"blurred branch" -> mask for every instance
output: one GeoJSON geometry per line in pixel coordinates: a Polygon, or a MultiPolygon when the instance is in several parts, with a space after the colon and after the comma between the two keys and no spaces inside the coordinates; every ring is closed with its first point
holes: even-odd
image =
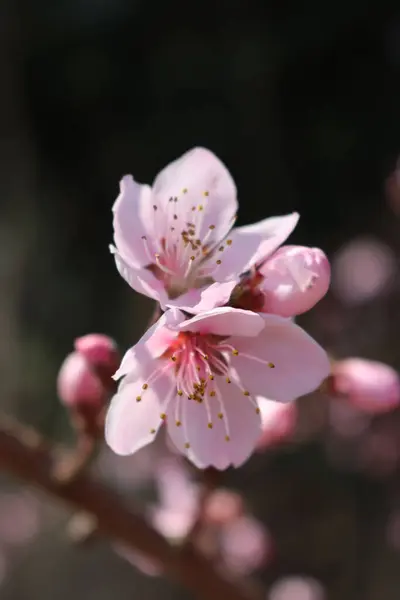
{"type": "Polygon", "coordinates": [[[193,592],[199,598],[206,600],[259,600],[265,596],[257,589],[249,588],[245,589],[216,570],[213,565],[191,546],[180,549],[174,548],[139,516],[126,509],[117,495],[103,485],[91,479],[88,474],[80,473],[78,477],[66,482],[62,482],[54,477],[54,465],[58,449],[50,445],[36,432],[3,417],[0,422],[0,469],[5,471],[43,489],[50,494],[75,507],[92,515],[96,520],[99,531],[132,548],[148,555],[162,564],[167,575],[193,592]]]}

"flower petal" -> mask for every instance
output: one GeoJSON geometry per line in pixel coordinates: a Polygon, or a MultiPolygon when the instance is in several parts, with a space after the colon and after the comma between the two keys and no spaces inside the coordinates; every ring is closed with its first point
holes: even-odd
{"type": "Polygon", "coordinates": [[[189,292],[172,301],[168,301],[168,306],[176,306],[182,310],[193,314],[197,314],[201,312],[212,310],[213,308],[222,306],[228,303],[232,292],[239,280],[234,280],[222,283],[214,283],[202,289],[193,289],[189,292]]]}
{"type": "Polygon", "coordinates": [[[214,381],[218,387],[223,404],[224,418],[217,417],[221,412],[221,406],[216,396],[206,398],[210,409],[207,415],[205,400],[201,404],[193,400],[183,399],[180,417],[183,425],[177,426],[174,412],[172,406],[168,414],[167,426],[170,437],[179,450],[189,458],[198,468],[205,468],[211,466],[221,470],[225,469],[232,465],[237,467],[247,460],[253,451],[261,434],[261,419],[251,401],[244,397],[242,391],[232,384],[227,384],[224,378],[216,377],[214,381]],[[212,422],[212,429],[208,426],[212,422]]]}
{"type": "Polygon", "coordinates": [[[114,240],[119,253],[123,256],[130,266],[138,268],[148,265],[151,262],[149,258],[149,252],[146,247],[142,238],[144,236],[148,237],[147,242],[151,246],[152,240],[151,235],[147,236],[150,232],[140,217],[140,208],[142,204],[148,205],[152,206],[152,189],[147,185],[143,185],[136,182],[131,175],[125,175],[120,182],[120,193],[113,206],[113,216],[114,240]]]}
{"type": "Polygon", "coordinates": [[[264,323],[263,318],[259,315],[250,311],[228,307],[218,307],[212,310],[206,311],[191,318],[176,326],[179,331],[185,331],[198,332],[204,334],[213,334],[223,336],[237,335],[240,336],[257,336],[264,327],[264,323]]]}
{"type": "Polygon", "coordinates": [[[173,211],[180,226],[187,229],[187,223],[193,222],[196,226],[196,237],[203,241],[212,226],[212,239],[218,241],[224,237],[231,227],[238,208],[235,184],[229,172],[223,163],[210,151],[204,148],[194,148],[164,168],[158,175],[153,184],[153,190],[157,203],[168,216],[168,203],[170,198],[176,199],[173,211]]]}
{"type": "Polygon", "coordinates": [[[269,256],[284,242],[294,229],[298,221],[299,217],[299,213],[293,213],[283,216],[268,218],[257,223],[233,229],[229,236],[229,244],[223,255],[222,261],[220,265],[213,275],[215,280],[219,281],[230,279],[249,270],[252,266],[263,261],[269,256]]]}
{"type": "Polygon", "coordinates": [[[315,390],[330,373],[330,365],[326,352],[305,331],[288,319],[271,315],[262,315],[266,326],[259,335],[253,338],[233,337],[228,342],[238,350],[238,355],[230,357],[230,362],[238,377],[248,391],[254,396],[261,396],[283,402],[289,401],[315,390]]]}
{"type": "Polygon", "coordinates": [[[164,374],[160,376],[143,391],[143,386],[147,385],[146,380],[150,378],[150,372],[147,378],[143,373],[129,382],[123,384],[112,400],[106,417],[105,430],[105,438],[107,443],[116,454],[123,455],[132,454],[154,440],[155,436],[163,421],[161,417],[171,396],[171,392],[175,389],[174,382],[169,376],[164,374]]]}
{"type": "Polygon", "coordinates": [[[120,274],[133,289],[138,292],[154,299],[164,304],[168,298],[163,285],[150,271],[144,268],[134,268],[125,260],[115,247],[110,246],[110,250],[114,257],[117,268],[120,274]]]}
{"type": "Polygon", "coordinates": [[[156,323],[150,327],[136,344],[126,352],[122,360],[119,368],[113,377],[115,379],[132,374],[136,375],[145,364],[159,357],[163,354],[178,335],[177,325],[185,320],[185,315],[180,311],[176,309],[170,309],[160,317],[156,323]]]}

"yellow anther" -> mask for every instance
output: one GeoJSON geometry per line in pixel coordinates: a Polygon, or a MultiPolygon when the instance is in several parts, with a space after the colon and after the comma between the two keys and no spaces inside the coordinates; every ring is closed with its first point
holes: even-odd
{"type": "Polygon", "coordinates": [[[195,256],[193,255],[191,256],[190,257],[190,261],[194,261],[195,260],[195,256]]]}
{"type": "Polygon", "coordinates": [[[182,396],[183,395],[183,391],[181,390],[177,390],[177,394],[178,396],[182,396]]]}
{"type": "Polygon", "coordinates": [[[177,420],[176,422],[176,426],[179,427],[181,426],[181,421],[177,420]]]}
{"type": "Polygon", "coordinates": [[[142,385],[142,389],[144,390],[148,389],[148,385],[149,384],[145,383],[142,385]]]}
{"type": "Polygon", "coordinates": [[[231,383],[231,379],[228,377],[226,377],[226,383],[230,384],[231,383]]]}
{"type": "Polygon", "coordinates": [[[190,445],[187,441],[184,446],[187,450],[188,449],[190,448],[190,445]]]}
{"type": "Polygon", "coordinates": [[[257,407],[255,412],[257,413],[255,414],[260,414],[260,408],[257,407]]]}
{"type": "Polygon", "coordinates": [[[166,418],[166,414],[165,413],[161,413],[160,415],[160,419],[163,420],[167,419],[166,418]]]}
{"type": "Polygon", "coordinates": [[[217,415],[219,419],[223,419],[223,413],[218,413],[218,415],[217,415]]]}
{"type": "Polygon", "coordinates": [[[224,250],[224,246],[220,246],[219,249],[220,253],[221,252],[224,250]]]}
{"type": "Polygon", "coordinates": [[[198,208],[199,211],[203,211],[204,209],[203,205],[199,205],[198,208]]]}
{"type": "Polygon", "coordinates": [[[209,196],[209,192],[208,191],[204,191],[203,194],[205,197],[209,196]]]}
{"type": "Polygon", "coordinates": [[[275,368],[275,364],[271,362],[269,362],[268,365],[269,368],[275,368]]]}
{"type": "Polygon", "coordinates": [[[227,434],[225,437],[225,441],[229,442],[230,440],[230,438],[227,434]]]}
{"type": "Polygon", "coordinates": [[[186,194],[188,191],[187,187],[186,189],[185,187],[182,191],[183,194],[186,194]]]}
{"type": "Polygon", "coordinates": [[[230,246],[231,244],[232,246],[232,240],[230,239],[229,238],[226,242],[226,244],[230,246]]]}
{"type": "Polygon", "coordinates": [[[172,355],[174,356],[171,356],[171,361],[175,362],[177,360],[176,356],[172,355]]]}
{"type": "Polygon", "coordinates": [[[250,393],[247,391],[245,391],[243,392],[245,396],[250,396],[250,393]]]}
{"type": "Polygon", "coordinates": [[[210,225],[209,228],[210,230],[214,230],[215,229],[215,225],[210,225]]]}
{"type": "Polygon", "coordinates": [[[156,432],[156,430],[154,429],[150,429],[150,433],[153,434],[157,433],[156,432]]]}
{"type": "Polygon", "coordinates": [[[217,265],[220,265],[222,262],[219,258],[216,262],[217,265]]]}
{"type": "Polygon", "coordinates": [[[140,402],[142,398],[140,397],[142,396],[137,396],[136,399],[137,402],[140,402]]]}
{"type": "Polygon", "coordinates": [[[209,380],[213,381],[214,380],[214,376],[213,375],[209,375],[209,380]]]}
{"type": "Polygon", "coordinates": [[[215,390],[211,390],[209,395],[211,396],[209,397],[214,397],[216,394],[215,390]]]}
{"type": "Polygon", "coordinates": [[[233,348],[232,353],[234,356],[238,356],[239,355],[239,351],[236,349],[234,349],[233,348]]]}
{"type": "Polygon", "coordinates": [[[212,429],[213,427],[213,425],[210,421],[207,426],[208,426],[209,429],[212,429]]]}

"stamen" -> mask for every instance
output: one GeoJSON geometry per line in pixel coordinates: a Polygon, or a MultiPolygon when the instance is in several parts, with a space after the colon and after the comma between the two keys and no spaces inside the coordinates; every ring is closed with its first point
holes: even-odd
{"type": "Polygon", "coordinates": [[[182,191],[183,194],[186,194],[188,191],[187,187],[186,189],[185,187],[182,191]]]}
{"type": "Polygon", "coordinates": [[[208,191],[204,191],[203,194],[206,198],[207,197],[209,196],[209,192],[208,191]]]}

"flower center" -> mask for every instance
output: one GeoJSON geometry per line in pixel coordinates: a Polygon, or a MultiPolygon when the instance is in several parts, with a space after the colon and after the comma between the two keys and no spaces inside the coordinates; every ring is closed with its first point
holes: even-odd
{"type": "Polygon", "coordinates": [[[177,389],[191,399],[202,402],[207,388],[214,379],[214,375],[226,375],[228,372],[228,364],[222,352],[218,347],[226,338],[209,334],[205,335],[189,332],[182,332],[163,356],[175,363],[175,376],[177,389]]]}
{"type": "MultiPolygon", "coordinates": [[[[148,268],[157,278],[163,282],[169,297],[173,299],[192,288],[197,288],[213,282],[213,275],[223,261],[215,253],[224,251],[225,246],[231,246],[232,240],[226,240],[225,244],[219,244],[214,235],[215,225],[211,224],[207,227],[204,222],[206,212],[203,204],[190,206],[185,202],[178,202],[178,197],[171,197],[166,204],[160,205],[162,211],[157,204],[153,204],[154,216],[154,239],[148,240],[147,236],[141,236],[149,261],[148,268]]],[[[186,195],[188,190],[184,189],[181,194],[186,195]]],[[[204,197],[208,197],[210,192],[204,192],[204,197]]]]}

